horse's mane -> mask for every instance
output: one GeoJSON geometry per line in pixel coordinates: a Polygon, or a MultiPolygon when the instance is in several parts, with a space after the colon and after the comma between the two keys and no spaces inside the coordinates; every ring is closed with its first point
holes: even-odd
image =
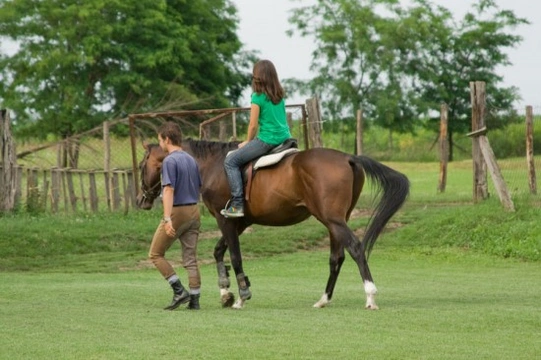
{"type": "Polygon", "coordinates": [[[238,149],[239,141],[229,142],[223,142],[200,140],[194,140],[189,138],[183,141],[187,143],[195,157],[200,158],[204,158],[210,155],[214,155],[221,154],[225,156],[230,150],[238,149]]]}

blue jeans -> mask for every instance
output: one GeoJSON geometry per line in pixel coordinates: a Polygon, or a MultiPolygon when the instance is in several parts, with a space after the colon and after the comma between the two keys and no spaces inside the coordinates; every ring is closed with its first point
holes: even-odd
{"type": "Polygon", "coordinates": [[[250,161],[269,152],[273,148],[277,145],[268,144],[256,138],[255,138],[244,146],[228,154],[224,162],[224,166],[231,191],[232,196],[231,201],[231,205],[237,207],[243,207],[243,182],[242,178],[241,167],[250,161]]]}

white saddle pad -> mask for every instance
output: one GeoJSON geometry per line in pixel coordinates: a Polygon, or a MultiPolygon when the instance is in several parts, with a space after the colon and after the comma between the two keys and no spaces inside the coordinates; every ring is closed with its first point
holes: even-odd
{"type": "Polygon", "coordinates": [[[272,154],[263,156],[257,160],[253,167],[255,171],[256,169],[272,165],[277,163],[286,155],[291,153],[301,151],[297,148],[290,148],[276,154],[272,154]]]}

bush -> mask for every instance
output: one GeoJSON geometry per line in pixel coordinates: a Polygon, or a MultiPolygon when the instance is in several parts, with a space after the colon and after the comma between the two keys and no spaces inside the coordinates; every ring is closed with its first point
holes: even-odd
{"type": "MultiPolygon", "coordinates": [[[[492,131],[490,131],[488,135],[491,146],[497,159],[515,157],[524,157],[526,153],[525,124],[511,124],[505,128],[492,131]]],[[[534,149],[541,149],[541,129],[534,129],[534,149]]]]}

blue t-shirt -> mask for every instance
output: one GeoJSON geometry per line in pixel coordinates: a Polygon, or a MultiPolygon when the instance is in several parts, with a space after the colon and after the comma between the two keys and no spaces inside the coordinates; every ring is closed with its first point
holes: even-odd
{"type": "Polygon", "coordinates": [[[174,188],[174,195],[173,204],[178,205],[194,203],[198,203],[200,187],[202,183],[198,166],[194,158],[184,151],[174,151],[166,156],[162,165],[162,187],[169,185],[174,188]]]}
{"type": "Polygon", "coordinates": [[[274,104],[264,93],[253,93],[251,97],[251,103],[258,105],[260,108],[260,112],[258,121],[259,129],[257,137],[264,142],[271,145],[279,145],[291,136],[286,117],[285,102],[283,98],[278,104],[274,104]]]}

